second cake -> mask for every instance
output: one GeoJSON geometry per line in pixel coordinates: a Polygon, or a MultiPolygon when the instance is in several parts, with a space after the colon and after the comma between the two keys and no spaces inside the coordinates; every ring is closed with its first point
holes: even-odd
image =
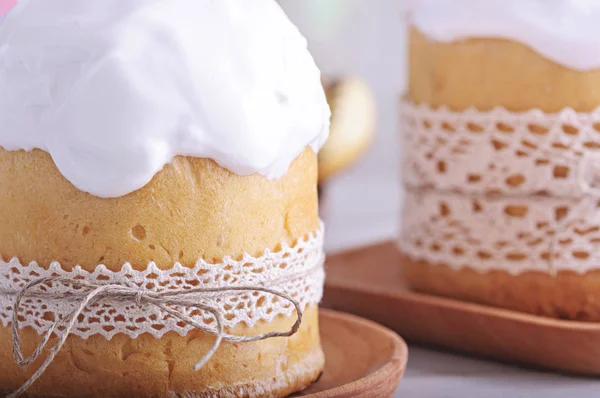
{"type": "Polygon", "coordinates": [[[566,0],[549,3],[533,1],[463,1],[421,1],[410,9],[410,73],[408,94],[402,105],[404,184],[406,191],[400,248],[404,255],[403,268],[409,284],[418,290],[557,318],[600,321],[600,225],[597,154],[600,144],[600,63],[597,19],[600,15],[600,6],[566,0]]]}

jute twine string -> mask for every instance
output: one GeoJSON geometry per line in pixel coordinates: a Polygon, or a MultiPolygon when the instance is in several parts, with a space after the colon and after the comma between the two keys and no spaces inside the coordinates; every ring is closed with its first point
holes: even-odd
{"type": "MultiPolygon", "coordinates": [[[[107,299],[114,302],[145,304],[153,305],[178,320],[200,331],[217,336],[210,350],[194,365],[194,370],[199,370],[214,356],[223,341],[239,343],[260,341],[278,337],[289,337],[297,333],[302,323],[303,313],[299,301],[286,294],[264,286],[208,287],[160,292],[151,292],[135,286],[127,286],[114,284],[100,285],[81,280],[76,280],[63,277],[47,277],[34,280],[18,291],[0,291],[4,294],[15,294],[15,301],[12,314],[12,345],[13,355],[19,366],[25,367],[41,356],[52,335],[56,331],[58,336],[58,341],[50,350],[49,354],[37,371],[17,390],[8,396],[8,398],[18,398],[39,379],[51,364],[66,342],[77,322],[79,315],[89,306],[107,299]],[[227,295],[240,294],[244,292],[262,292],[279,297],[289,302],[295,307],[297,319],[291,328],[284,332],[272,332],[251,336],[237,336],[225,333],[223,316],[218,309],[202,303],[202,299],[221,297],[227,295]],[[68,314],[52,324],[45,333],[31,356],[24,358],[19,334],[20,322],[18,314],[23,298],[34,297],[46,299],[62,299],[77,300],[77,307],[68,314]],[[170,306],[177,306],[193,308],[210,313],[215,319],[217,327],[213,328],[198,322],[170,306]],[[40,291],[38,287],[46,284],[59,284],[79,290],[80,292],[65,294],[40,291]],[[65,328],[61,331],[57,331],[60,326],[65,328]]],[[[272,284],[273,285],[304,276],[323,267],[322,260],[318,266],[304,273],[294,275],[272,284]]]]}

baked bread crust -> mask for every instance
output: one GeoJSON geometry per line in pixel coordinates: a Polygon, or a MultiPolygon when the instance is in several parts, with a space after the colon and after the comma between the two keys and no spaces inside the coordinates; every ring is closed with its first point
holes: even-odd
{"type": "Polygon", "coordinates": [[[136,269],[144,269],[150,260],[156,262],[160,269],[169,269],[176,262],[192,267],[199,258],[216,263],[226,256],[239,257],[245,252],[251,255],[261,254],[267,248],[274,249],[283,242],[290,244],[319,228],[317,189],[317,159],[312,150],[308,149],[294,162],[285,176],[277,180],[269,180],[259,175],[237,176],[208,159],[177,157],[168,165],[144,188],[126,196],[113,199],[99,198],[76,189],[61,175],[47,153],[39,150],[10,152],[0,149],[0,252],[4,258],[17,257],[24,263],[35,260],[43,266],[57,260],[66,270],[78,264],[88,271],[102,263],[115,272],[127,261],[136,269]]]}
{"type": "Polygon", "coordinates": [[[581,112],[591,111],[600,105],[600,76],[600,69],[582,72],[569,69],[543,57],[525,45],[513,41],[500,39],[471,39],[450,43],[433,42],[413,27],[410,32],[409,55],[409,66],[410,72],[408,94],[409,98],[417,103],[425,103],[435,107],[444,105],[454,110],[462,110],[472,107],[482,110],[489,110],[500,105],[512,111],[523,111],[535,108],[548,112],[556,112],[566,107],[570,107],[581,112]]]}
{"type": "Polygon", "coordinates": [[[598,291],[600,290],[600,271],[593,271],[580,275],[574,272],[562,271],[555,276],[546,273],[530,271],[517,275],[512,275],[503,271],[491,271],[483,273],[467,268],[456,270],[441,264],[432,264],[428,262],[414,260],[406,256],[402,256],[403,275],[410,287],[414,290],[528,313],[562,319],[584,321],[600,321],[600,304],[598,291]]]}
{"type": "MultiPolygon", "coordinates": [[[[171,398],[176,397],[225,397],[256,396],[253,392],[260,392],[260,396],[282,397],[303,389],[317,379],[324,366],[324,359],[319,340],[317,307],[306,309],[301,329],[291,338],[279,338],[244,344],[223,343],[209,363],[197,372],[192,369],[194,365],[209,349],[215,337],[193,330],[185,337],[173,332],[165,334],[160,340],[145,333],[134,340],[124,335],[116,335],[110,341],[97,334],[85,340],[77,336],[70,336],[66,344],[46,372],[28,391],[30,397],[116,398],[149,397],[171,398]]],[[[11,329],[0,327],[0,391],[14,391],[25,382],[42,363],[38,360],[22,371],[12,358],[11,329]]],[[[239,325],[232,332],[238,335],[249,335],[289,329],[294,319],[281,317],[270,324],[263,323],[252,328],[239,325]]],[[[25,353],[31,353],[40,337],[32,329],[23,329],[21,336],[25,353]]]]}

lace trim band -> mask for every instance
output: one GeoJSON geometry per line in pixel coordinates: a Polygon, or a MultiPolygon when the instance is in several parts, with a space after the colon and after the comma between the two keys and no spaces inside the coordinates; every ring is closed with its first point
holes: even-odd
{"type": "Polygon", "coordinates": [[[590,113],[579,113],[569,108],[554,114],[548,114],[538,110],[523,112],[511,112],[501,107],[490,111],[479,111],[473,108],[460,112],[454,112],[444,107],[434,109],[425,105],[415,105],[409,102],[402,102],[400,109],[403,141],[403,175],[405,184],[410,186],[429,187],[439,190],[455,190],[472,194],[498,193],[504,195],[521,195],[544,194],[555,196],[581,198],[600,182],[600,161],[597,155],[600,149],[600,108],[590,113]]]}
{"type": "MultiPolygon", "coordinates": [[[[280,251],[267,250],[259,258],[245,255],[239,260],[224,258],[220,264],[210,264],[200,259],[192,269],[177,263],[169,270],[161,270],[152,262],[145,270],[137,271],[126,263],[118,273],[109,270],[101,264],[91,273],[77,266],[71,271],[64,270],[59,263],[53,263],[47,270],[34,262],[24,265],[17,259],[0,263],[0,324],[6,327],[10,324],[16,294],[30,283],[41,278],[59,278],[86,282],[93,285],[119,285],[141,289],[152,293],[179,292],[201,288],[229,288],[253,286],[263,287],[284,293],[298,303],[302,309],[319,302],[322,296],[324,279],[323,228],[298,242],[293,246],[283,245],[280,251]]],[[[103,335],[107,340],[120,333],[135,338],[141,334],[148,333],[158,338],[172,330],[183,336],[194,327],[147,303],[122,302],[108,298],[84,308],[71,333],[86,338],[92,335],[103,335]]],[[[257,290],[222,294],[203,299],[203,304],[219,311],[223,318],[223,326],[229,329],[242,322],[251,327],[260,321],[271,322],[278,316],[291,316],[295,309],[292,302],[264,291],[257,290]]],[[[77,305],[69,296],[77,295],[79,288],[73,285],[48,282],[35,288],[52,298],[23,297],[19,309],[20,327],[31,327],[40,334],[44,333],[57,319],[73,311],[77,305]],[[65,295],[62,299],[54,298],[58,295],[65,295]]],[[[215,316],[200,309],[173,305],[174,310],[194,321],[202,323],[209,328],[216,328],[215,316]]]]}
{"type": "Polygon", "coordinates": [[[600,266],[600,108],[590,113],[578,113],[570,108],[550,115],[541,111],[511,112],[501,107],[487,112],[470,109],[460,112],[403,102],[401,106],[401,124],[403,139],[403,182],[406,189],[399,243],[401,250],[413,258],[456,268],[468,267],[479,271],[502,270],[515,274],[533,270],[551,273],[567,270],[583,273],[600,266]]]}

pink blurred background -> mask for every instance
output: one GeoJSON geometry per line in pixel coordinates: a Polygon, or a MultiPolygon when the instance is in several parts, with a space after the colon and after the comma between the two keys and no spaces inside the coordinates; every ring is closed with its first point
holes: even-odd
{"type": "Polygon", "coordinates": [[[0,0],[0,18],[1,18],[16,4],[16,0],[0,0]]]}

